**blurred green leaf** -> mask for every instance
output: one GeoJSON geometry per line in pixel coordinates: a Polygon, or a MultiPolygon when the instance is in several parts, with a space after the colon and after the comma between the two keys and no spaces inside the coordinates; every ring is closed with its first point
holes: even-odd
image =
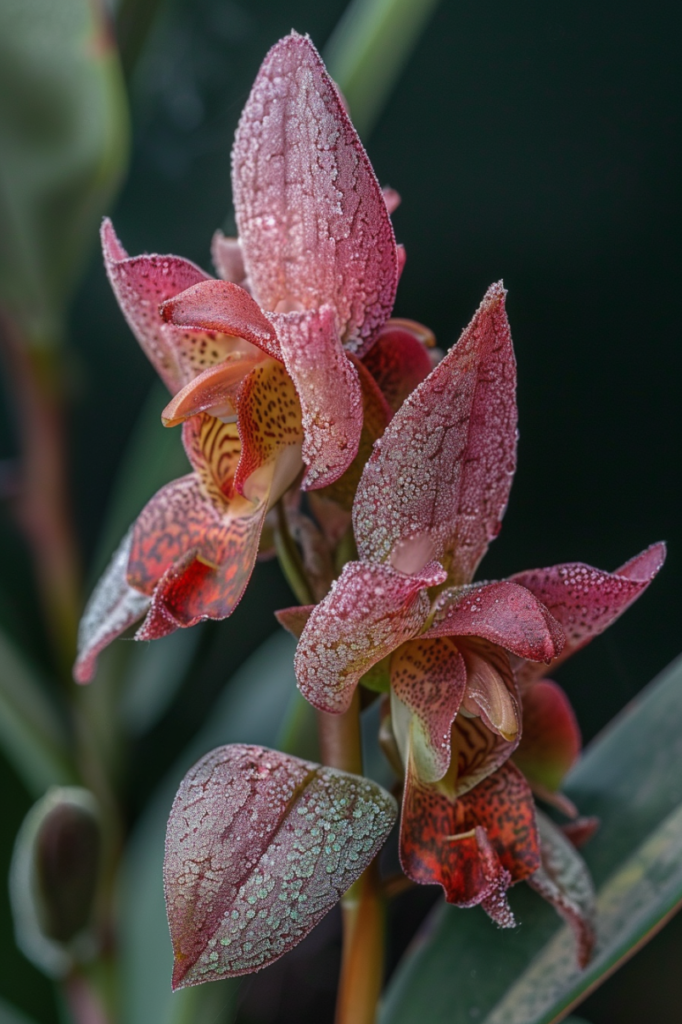
{"type": "Polygon", "coordinates": [[[360,135],[365,138],[369,135],[407,62],[439,0],[352,0],[325,47],[324,56],[330,75],[338,84],[348,103],[354,123],[360,135]]]}
{"type": "Polygon", "coordinates": [[[206,725],[183,753],[162,784],[139,821],[128,845],[122,872],[120,912],[123,971],[124,1024],[147,1024],[151,1021],[170,1021],[174,1024],[193,1024],[198,1021],[214,1024],[226,1024],[233,1019],[237,981],[218,982],[172,994],[170,988],[173,959],[163,897],[162,875],[166,821],[179,784],[189,768],[207,751],[221,744],[237,742],[274,746],[292,694],[296,685],[293,670],[294,639],[284,632],[274,634],[245,663],[228,682],[224,692],[209,713],[206,725]]]}
{"type": "Polygon", "coordinates": [[[417,941],[394,976],[384,1003],[381,1024],[411,1024],[427,1004],[431,1024],[469,1024],[474,1019],[481,1024],[547,1024],[557,1021],[656,933],[682,903],[682,658],[663,672],[589,747],[567,781],[566,792],[584,814],[599,816],[602,828],[582,852],[597,886],[597,944],[594,958],[584,971],[576,967],[573,937],[547,905],[524,885],[511,892],[511,903],[521,927],[509,932],[496,929],[480,909],[471,911],[442,906],[436,910],[422,939],[417,941]]]}
{"type": "Polygon", "coordinates": [[[171,480],[190,471],[190,466],[182,444],[180,430],[164,428],[161,422],[161,412],[168,401],[168,393],[160,381],[155,381],[139,415],[119,467],[109,501],[108,510],[92,568],[92,583],[96,582],[125,533],[137,517],[146,503],[158,489],[171,480]]]}
{"type": "Polygon", "coordinates": [[[68,753],[67,739],[63,725],[38,676],[4,635],[0,632],[0,746],[29,791],[35,796],[41,795],[50,785],[70,783],[76,779],[68,753]]]}
{"type": "Polygon", "coordinates": [[[17,1010],[4,1000],[0,999],[0,1024],[34,1024],[34,1022],[21,1012],[17,1010]]]}
{"type": "Polygon", "coordinates": [[[127,161],[128,131],[127,106],[118,59],[103,5],[97,0],[4,0],[0,7],[0,224],[0,302],[32,345],[43,347],[58,341],[63,331],[63,313],[89,249],[96,239],[97,225],[121,179],[127,161]]]}

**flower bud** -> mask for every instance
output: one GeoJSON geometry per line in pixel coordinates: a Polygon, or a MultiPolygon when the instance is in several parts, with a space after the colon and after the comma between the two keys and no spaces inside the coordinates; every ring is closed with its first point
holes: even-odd
{"type": "Polygon", "coordinates": [[[49,975],[60,976],[67,972],[75,961],[89,958],[94,943],[90,928],[100,867],[101,835],[98,809],[92,794],[82,788],[53,788],[29,811],[16,839],[10,874],[10,893],[17,943],[28,958],[49,975]]]}

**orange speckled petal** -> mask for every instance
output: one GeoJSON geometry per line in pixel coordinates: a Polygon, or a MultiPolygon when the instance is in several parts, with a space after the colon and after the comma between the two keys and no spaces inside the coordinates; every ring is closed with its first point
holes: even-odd
{"type": "MultiPolygon", "coordinates": [[[[611,574],[581,563],[570,563],[516,574],[511,579],[534,593],[560,623],[566,636],[566,643],[558,660],[552,664],[553,669],[572,654],[581,649],[610,625],[645,591],[663,565],[666,555],[665,543],[656,543],[611,574]]],[[[523,665],[517,672],[520,682],[524,684],[545,674],[546,666],[523,665]]]]}
{"type": "Polygon", "coordinates": [[[275,500],[294,480],[302,468],[301,448],[303,436],[300,404],[294,386],[283,365],[273,360],[268,360],[255,367],[242,383],[238,397],[238,426],[242,449],[234,484],[237,492],[252,500],[275,500]]]}
{"type": "Polygon", "coordinates": [[[280,347],[274,327],[248,292],[238,285],[227,281],[210,279],[198,283],[161,304],[160,311],[164,320],[178,327],[202,331],[216,332],[242,338],[274,358],[281,359],[280,347]]]}
{"type": "Polygon", "coordinates": [[[575,714],[565,693],[557,683],[544,679],[525,687],[522,698],[523,710],[523,735],[513,758],[532,786],[538,785],[554,793],[560,788],[563,778],[578,758],[581,747],[581,736],[575,714]]]}
{"type": "Polygon", "coordinates": [[[341,344],[334,309],[328,305],[312,311],[272,314],[271,318],[276,325],[285,365],[294,383],[301,403],[304,437],[303,458],[307,468],[302,485],[304,489],[317,489],[332,483],[339,478],[355,459],[359,446],[363,421],[362,392],[357,370],[350,361],[341,344]]]}
{"type": "Polygon", "coordinates": [[[426,328],[421,328],[421,337],[412,327],[411,322],[389,320],[380,331],[370,350],[363,358],[363,362],[376,381],[393,412],[397,411],[412,391],[428,376],[432,369],[431,359],[422,337],[432,336],[426,328]]]}
{"type": "Polygon", "coordinates": [[[211,281],[207,274],[193,263],[175,256],[146,255],[129,258],[116,236],[111,222],[106,218],[102,226],[101,235],[106,271],[120,307],[141,347],[172,394],[176,392],[209,366],[221,361],[243,344],[241,339],[219,334],[185,330],[166,323],[159,312],[160,304],[198,283],[211,281]]]}
{"type": "Polygon", "coordinates": [[[404,750],[409,742],[416,772],[424,782],[433,782],[445,776],[450,764],[452,726],[463,698],[467,680],[466,666],[463,657],[453,642],[447,638],[429,639],[418,637],[402,645],[391,657],[390,670],[393,726],[399,748],[404,750]],[[407,722],[403,709],[409,714],[407,722]]]}
{"type": "Polygon", "coordinates": [[[481,904],[499,925],[506,927],[514,925],[514,918],[506,902],[505,891],[510,885],[533,874],[540,867],[539,846],[532,795],[520,772],[508,762],[463,797],[454,799],[435,784],[421,784],[412,767],[407,772],[400,833],[400,857],[403,870],[413,880],[421,884],[441,884],[448,902],[465,907],[481,904]]]}
{"type": "Polygon", "coordinates": [[[437,599],[433,624],[427,636],[478,636],[490,641],[521,657],[543,662],[550,661],[560,653],[564,644],[564,634],[559,624],[536,597],[530,591],[516,583],[503,581],[486,584],[480,584],[446,590],[437,599]]]}
{"type": "Polygon", "coordinates": [[[385,200],[363,147],[345,111],[339,95],[310,39],[294,33],[276,43],[265,57],[240,120],[233,151],[233,191],[235,210],[248,278],[259,303],[270,311],[295,308],[313,310],[329,302],[337,313],[339,331],[350,351],[361,353],[390,314],[395,297],[398,275],[396,244],[385,200]]]}
{"type": "Polygon", "coordinates": [[[473,319],[458,342],[398,410],[366,466],[359,486],[353,512],[355,535],[360,556],[407,571],[432,558],[444,561],[454,583],[469,583],[491,540],[497,535],[506,506],[516,462],[516,368],[504,303],[505,291],[500,283],[490,287],[473,319]]]}
{"type": "Polygon", "coordinates": [[[182,429],[182,439],[187,456],[198,477],[202,491],[207,498],[221,508],[223,499],[235,500],[234,480],[241,455],[242,448],[236,423],[224,423],[217,418],[206,414],[199,414],[184,422],[182,429]]]}
{"type": "Polygon", "coordinates": [[[438,564],[427,565],[421,574],[410,577],[395,572],[389,568],[368,563],[351,562],[347,564],[327,597],[314,609],[299,641],[295,659],[295,669],[299,688],[308,701],[320,710],[337,714],[347,710],[360,677],[373,665],[420,631],[429,613],[429,604],[425,589],[443,579],[444,573],[438,564]]]}

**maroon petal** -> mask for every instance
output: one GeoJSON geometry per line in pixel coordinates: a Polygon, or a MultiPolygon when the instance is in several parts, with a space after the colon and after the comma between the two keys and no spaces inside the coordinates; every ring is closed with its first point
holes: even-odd
{"type": "Polygon", "coordinates": [[[429,601],[424,589],[443,580],[444,574],[439,565],[427,565],[421,574],[409,577],[387,567],[366,563],[352,562],[347,564],[326,599],[315,607],[301,636],[295,658],[295,670],[300,690],[309,702],[322,711],[340,713],[347,710],[360,677],[373,665],[420,631],[429,613],[429,601]]]}
{"type": "Polygon", "coordinates": [[[369,352],[363,358],[364,364],[375,379],[393,412],[397,411],[405,400],[420,383],[427,378],[432,369],[432,364],[428,349],[435,344],[435,339],[429,330],[411,321],[390,319],[381,329],[369,352]]]}
{"type": "Polygon", "coordinates": [[[521,657],[535,661],[548,662],[557,656],[563,648],[564,640],[562,628],[545,607],[530,591],[516,583],[503,581],[476,585],[444,591],[437,599],[433,623],[426,636],[478,636],[490,641],[521,657]]]}
{"type": "MultiPolygon", "coordinates": [[[[527,686],[523,692],[523,732],[520,744],[514,754],[514,760],[531,784],[551,793],[558,791],[565,776],[580,755],[581,737],[575,714],[565,693],[554,681],[544,679],[527,686]]],[[[544,796],[539,790],[537,795],[544,796]]]]}
{"type": "MultiPolygon", "coordinates": [[[[605,572],[582,563],[570,563],[515,574],[511,579],[531,591],[549,610],[562,626],[567,641],[558,660],[553,663],[552,670],[606,629],[645,591],[662,566],[666,555],[666,544],[658,543],[645,550],[614,573],[605,572]]],[[[523,684],[546,673],[546,666],[527,666],[522,666],[518,674],[523,684]]]]}
{"type": "Polygon", "coordinates": [[[327,303],[334,308],[342,338],[351,351],[361,354],[392,310],[398,277],[396,245],[385,201],[366,154],[318,54],[308,37],[293,33],[276,44],[265,57],[240,120],[233,151],[233,197],[247,274],[257,301],[267,310],[316,309],[327,303]]]}
{"type": "Polygon", "coordinates": [[[453,583],[468,583],[491,540],[498,534],[515,467],[516,443],[515,363],[504,305],[504,289],[500,283],[492,286],[458,343],[398,410],[364,470],[354,508],[355,536],[361,556],[374,561],[387,561],[401,571],[414,571],[430,559],[448,558],[453,583]]]}

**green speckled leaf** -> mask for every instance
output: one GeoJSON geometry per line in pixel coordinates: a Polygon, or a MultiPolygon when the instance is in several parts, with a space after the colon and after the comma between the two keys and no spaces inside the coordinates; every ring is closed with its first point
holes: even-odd
{"type": "Polygon", "coordinates": [[[303,939],[367,867],[387,837],[398,813],[394,799],[374,782],[261,747],[237,744],[217,748],[199,761],[184,778],[173,805],[168,823],[164,877],[167,909],[175,957],[173,989],[253,972],[276,960],[303,939]]]}
{"type": "Polygon", "coordinates": [[[439,907],[422,942],[415,945],[390,983],[380,1020],[382,1024],[412,1024],[428,1004],[430,1024],[548,1024],[564,1019],[565,1015],[644,943],[650,939],[682,902],[682,659],[674,663],[594,741],[568,777],[565,791],[584,814],[597,815],[603,824],[594,838],[581,850],[596,885],[596,947],[592,961],[583,970],[577,966],[574,940],[567,926],[562,927],[552,909],[524,885],[512,891],[510,903],[521,926],[510,932],[495,930],[482,912],[439,907]]]}

